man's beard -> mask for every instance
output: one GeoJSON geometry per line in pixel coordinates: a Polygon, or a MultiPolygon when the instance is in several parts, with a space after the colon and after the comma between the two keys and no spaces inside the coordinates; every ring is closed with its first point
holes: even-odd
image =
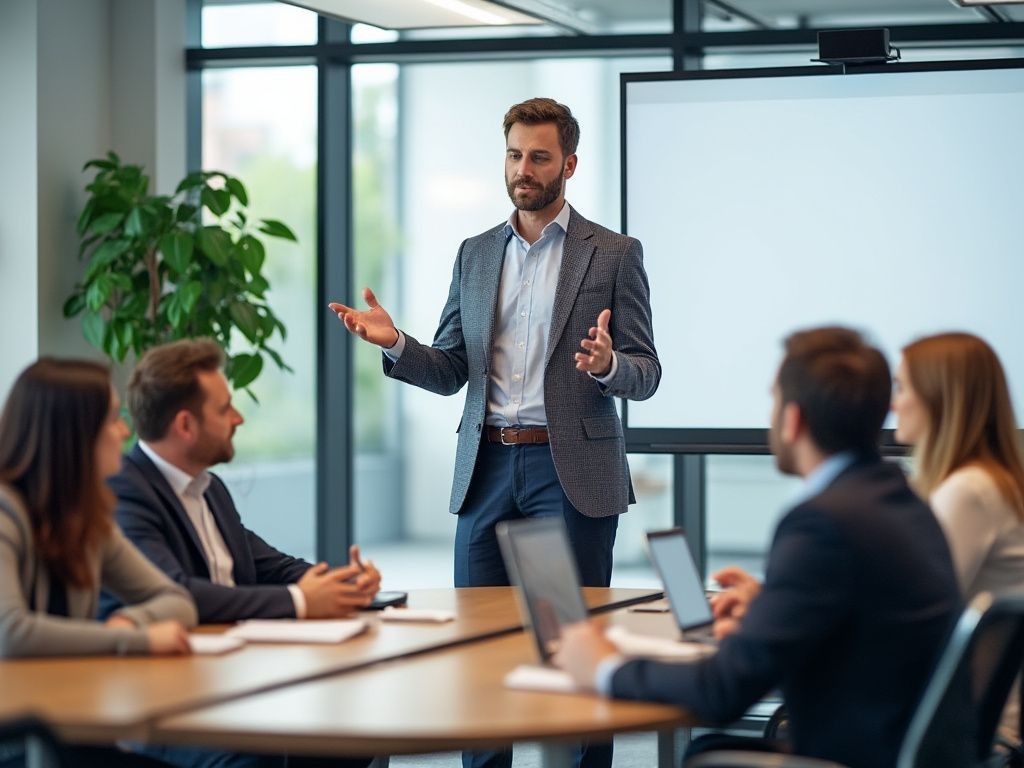
{"type": "Polygon", "coordinates": [[[558,198],[563,187],[564,179],[564,167],[562,172],[548,184],[543,186],[533,182],[524,182],[533,190],[539,190],[540,194],[535,197],[517,197],[516,187],[525,185],[521,178],[506,181],[507,191],[511,201],[518,210],[529,211],[538,211],[544,209],[558,198]]]}
{"type": "Polygon", "coordinates": [[[196,445],[192,450],[190,458],[194,461],[201,464],[206,467],[211,467],[218,464],[230,462],[233,458],[234,454],[234,448],[230,437],[226,443],[222,443],[210,441],[196,445]]]}

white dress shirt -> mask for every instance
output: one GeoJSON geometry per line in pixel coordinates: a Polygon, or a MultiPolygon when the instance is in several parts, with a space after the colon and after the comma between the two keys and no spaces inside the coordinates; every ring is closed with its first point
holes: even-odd
{"type": "MultiPolygon", "coordinates": [[[[167,481],[182,505],[200,542],[210,575],[211,582],[223,586],[234,587],[233,569],[234,561],[204,496],[211,480],[210,472],[204,471],[194,477],[164,459],[144,441],[140,440],[139,447],[151,460],[167,481]]],[[[304,618],[306,611],[305,596],[296,584],[287,585],[295,606],[297,618],[304,618]]]]}
{"type": "MultiPolygon", "coordinates": [[[[507,240],[498,295],[492,344],[486,423],[497,426],[543,426],[547,424],[544,402],[544,364],[555,296],[571,209],[566,202],[555,218],[544,227],[539,237],[531,246],[517,230],[518,211],[513,211],[505,226],[507,240]]],[[[398,342],[383,352],[393,361],[399,360],[405,345],[405,336],[399,331],[398,342]]],[[[617,370],[617,361],[613,351],[611,367],[606,376],[593,378],[604,385],[611,381],[617,370]]]]}

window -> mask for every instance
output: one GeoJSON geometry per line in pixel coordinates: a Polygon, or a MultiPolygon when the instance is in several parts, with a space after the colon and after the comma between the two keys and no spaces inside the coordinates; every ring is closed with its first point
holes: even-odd
{"type": "Polygon", "coordinates": [[[294,556],[315,557],[315,393],[316,231],[315,227],[317,112],[316,70],[313,66],[207,70],[203,76],[203,168],[237,175],[248,188],[251,215],[280,219],[289,225],[298,236],[298,244],[267,238],[266,273],[271,286],[268,300],[287,328],[287,339],[275,346],[294,372],[280,371],[269,362],[252,388],[261,403],[257,404],[244,392],[236,392],[233,399],[247,421],[235,432],[235,461],[216,470],[227,482],[246,524],[276,547],[294,556]]]}

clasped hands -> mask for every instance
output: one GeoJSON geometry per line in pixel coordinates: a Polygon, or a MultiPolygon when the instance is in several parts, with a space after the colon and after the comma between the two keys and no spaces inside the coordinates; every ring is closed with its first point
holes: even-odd
{"type": "MultiPolygon", "coordinates": [[[[552,659],[554,664],[568,672],[581,689],[594,690],[596,671],[603,661],[618,654],[616,647],[606,639],[599,625],[593,621],[584,621],[563,627],[558,651],[552,659]]],[[[725,589],[710,599],[715,619],[714,632],[718,640],[737,632],[750,604],[760,591],[760,583],[740,568],[728,567],[715,573],[712,577],[725,589]]]]}
{"type": "MultiPolygon", "coordinates": [[[[347,330],[362,339],[388,350],[398,342],[399,333],[390,315],[379,303],[371,289],[363,288],[363,297],[369,309],[361,311],[337,302],[331,302],[328,306],[344,324],[347,330]]],[[[596,326],[589,328],[588,336],[579,343],[584,352],[575,353],[576,369],[599,378],[607,375],[611,371],[613,344],[609,329],[611,309],[604,309],[598,316],[596,326]]]]}
{"type": "Polygon", "coordinates": [[[359,547],[353,544],[350,548],[350,563],[344,566],[331,569],[326,562],[321,562],[309,568],[297,582],[297,586],[302,590],[306,603],[306,617],[311,619],[324,618],[336,618],[348,616],[358,609],[368,606],[378,592],[381,580],[381,574],[370,560],[361,561],[359,547]]]}

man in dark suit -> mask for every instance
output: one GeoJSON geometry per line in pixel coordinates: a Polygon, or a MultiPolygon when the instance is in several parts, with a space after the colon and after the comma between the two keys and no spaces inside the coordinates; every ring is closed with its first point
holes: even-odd
{"type": "MultiPolygon", "coordinates": [[[[202,623],[222,623],[254,618],[341,618],[368,604],[379,589],[380,574],[370,561],[361,562],[357,546],[352,546],[349,565],[330,569],[325,562],[314,565],[278,551],[243,524],[225,484],[208,468],[234,458],[232,436],[244,419],[233,406],[227,381],[221,371],[225,355],[214,341],[204,339],[180,341],[152,348],[143,356],[130,377],[126,398],[140,442],[124,457],[121,472],[109,481],[117,496],[116,519],[128,537],[153,563],[192,593],[202,623]]],[[[269,768],[331,765],[337,768],[363,768],[370,761],[224,753],[204,748],[141,746],[140,751],[173,764],[195,768],[269,768]]]]}
{"type": "MultiPolygon", "coordinates": [[[[736,568],[716,575],[729,588],[716,602],[716,633],[723,639],[716,655],[695,663],[669,664],[643,659],[625,661],[589,622],[567,627],[556,663],[569,670],[579,684],[619,698],[663,701],[682,706],[710,724],[729,724],[772,688],[780,686],[788,709],[793,753],[832,760],[857,768],[892,766],[917,701],[962,605],[947,543],[930,509],[908,486],[899,466],[881,460],[876,445],[890,400],[890,372],[882,354],[849,329],[825,328],[792,334],[774,386],[770,442],[779,470],[806,478],[800,498],[778,525],[768,558],[764,585],[736,568]]],[[[966,748],[970,740],[952,738],[951,744],[966,748]]],[[[747,743],[748,748],[772,749],[775,745],[747,743]]]]}
{"type": "Polygon", "coordinates": [[[369,603],[379,586],[380,575],[371,563],[362,563],[354,546],[349,565],[331,569],[324,563],[314,565],[278,551],[244,525],[224,483],[208,468],[234,458],[232,436],[244,419],[231,403],[231,394],[221,368],[225,356],[217,344],[209,340],[185,340],[153,348],[144,355],[131,375],[126,397],[140,441],[124,459],[121,472],[109,481],[117,497],[116,519],[128,537],[154,563],[193,594],[202,623],[221,623],[253,618],[330,618],[346,616],[369,603]]]}

